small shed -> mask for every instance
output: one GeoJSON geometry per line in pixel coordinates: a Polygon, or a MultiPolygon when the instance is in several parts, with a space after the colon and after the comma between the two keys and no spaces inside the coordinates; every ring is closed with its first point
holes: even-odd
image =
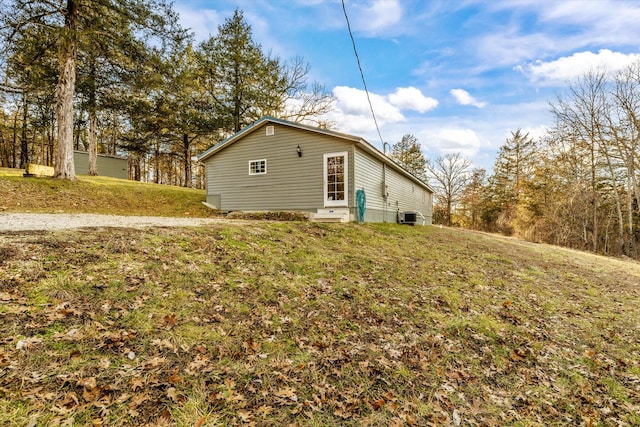
{"type": "MultiPolygon", "coordinates": [[[[97,154],[96,164],[99,175],[104,176],[123,179],[129,179],[128,166],[128,158],[102,154],[97,154]]],[[[87,175],[89,172],[89,153],[87,152],[75,150],[74,153],[74,165],[76,173],[80,175],[87,175]]]]}
{"type": "Polygon", "coordinates": [[[415,222],[419,224],[431,224],[433,191],[431,187],[404,169],[363,138],[338,132],[265,116],[197,156],[205,164],[207,204],[217,209],[228,211],[308,211],[312,219],[320,220],[353,221],[358,217],[358,198],[362,202],[362,192],[366,196],[364,222],[415,222]]]}

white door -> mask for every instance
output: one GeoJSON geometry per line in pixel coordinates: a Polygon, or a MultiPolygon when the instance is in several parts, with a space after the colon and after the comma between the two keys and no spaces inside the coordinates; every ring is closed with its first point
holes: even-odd
{"type": "Polygon", "coordinates": [[[324,154],[324,203],[325,207],[344,207],[348,206],[348,165],[347,152],[340,152],[338,153],[328,153],[324,154]]]}

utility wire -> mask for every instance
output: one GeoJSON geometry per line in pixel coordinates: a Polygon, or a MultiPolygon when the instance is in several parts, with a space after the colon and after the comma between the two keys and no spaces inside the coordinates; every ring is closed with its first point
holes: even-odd
{"type": "Polygon", "coordinates": [[[356,47],[355,39],[352,33],[348,16],[345,5],[345,1],[342,0],[342,6],[347,25],[348,31],[352,42],[353,48],[357,62],[358,67],[360,72],[366,95],[370,108],[377,132],[383,147],[385,143],[382,137],[375,114],[367,87],[364,75],[358,53],[356,47]]]}

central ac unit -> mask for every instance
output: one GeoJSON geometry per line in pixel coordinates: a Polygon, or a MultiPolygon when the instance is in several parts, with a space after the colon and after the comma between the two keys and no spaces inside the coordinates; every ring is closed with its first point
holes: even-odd
{"type": "Polygon", "coordinates": [[[404,212],[398,212],[398,223],[401,224],[411,225],[415,225],[417,221],[417,216],[416,212],[406,211],[404,212]]]}

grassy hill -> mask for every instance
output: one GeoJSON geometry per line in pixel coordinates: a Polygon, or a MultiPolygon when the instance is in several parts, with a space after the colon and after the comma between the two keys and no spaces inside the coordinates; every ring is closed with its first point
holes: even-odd
{"type": "Polygon", "coordinates": [[[247,425],[375,425],[507,425],[530,426],[567,425],[640,425],[640,264],[461,230],[391,225],[319,224],[300,222],[228,222],[200,228],[136,230],[118,229],[0,234],[0,425],[167,425],[190,426],[247,425]]]}
{"type": "Polygon", "coordinates": [[[87,213],[190,217],[204,217],[215,216],[216,212],[202,205],[206,198],[203,190],[190,189],[179,187],[138,182],[105,177],[80,176],[73,182],[48,178],[23,178],[23,169],[14,169],[0,168],[0,211],[15,212],[48,212],[87,213]]]}

